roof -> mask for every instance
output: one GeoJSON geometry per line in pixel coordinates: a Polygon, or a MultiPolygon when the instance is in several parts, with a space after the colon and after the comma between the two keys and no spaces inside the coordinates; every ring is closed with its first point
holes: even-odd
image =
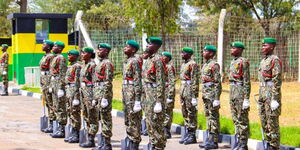
{"type": "Polygon", "coordinates": [[[7,19],[20,18],[27,18],[44,19],[63,19],[72,18],[72,14],[70,13],[12,13],[7,16],[7,19]]]}

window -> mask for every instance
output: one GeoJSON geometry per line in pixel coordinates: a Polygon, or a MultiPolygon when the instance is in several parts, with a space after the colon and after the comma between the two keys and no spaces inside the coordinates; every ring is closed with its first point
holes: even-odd
{"type": "Polygon", "coordinates": [[[49,29],[49,21],[45,19],[38,19],[37,18],[35,27],[36,33],[36,43],[43,43],[43,39],[44,40],[48,39],[49,29]]]}

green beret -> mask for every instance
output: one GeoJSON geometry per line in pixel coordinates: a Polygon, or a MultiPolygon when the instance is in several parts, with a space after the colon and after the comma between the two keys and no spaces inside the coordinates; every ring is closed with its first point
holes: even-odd
{"type": "Polygon", "coordinates": [[[211,45],[207,45],[203,48],[206,50],[216,52],[217,50],[217,48],[215,46],[211,45]]]}
{"type": "Polygon", "coordinates": [[[162,39],[158,37],[148,37],[150,38],[146,38],[146,42],[149,43],[153,43],[161,46],[162,44],[162,39]]]}
{"type": "Polygon", "coordinates": [[[243,43],[241,42],[235,41],[237,42],[233,42],[229,45],[232,47],[235,47],[245,49],[245,47],[243,43]]]}
{"type": "Polygon", "coordinates": [[[43,43],[50,45],[52,48],[54,46],[54,42],[50,40],[43,40],[43,43]]]}
{"type": "Polygon", "coordinates": [[[65,44],[63,42],[59,41],[55,41],[54,44],[55,45],[56,45],[60,46],[65,47],[65,44]]]}
{"type": "Polygon", "coordinates": [[[134,40],[129,40],[128,39],[127,44],[137,49],[137,51],[140,47],[138,43],[134,40]]]}
{"type": "Polygon", "coordinates": [[[69,50],[67,54],[70,55],[75,55],[79,56],[79,52],[77,50],[73,49],[72,49],[70,50],[69,50]]]}
{"type": "Polygon", "coordinates": [[[6,44],[2,44],[1,47],[5,47],[7,48],[10,47],[6,44]]]}
{"type": "Polygon", "coordinates": [[[107,48],[105,49],[111,50],[111,46],[109,44],[105,43],[100,43],[99,45],[98,43],[98,48],[107,48]]]}
{"type": "Polygon", "coordinates": [[[171,60],[172,58],[172,56],[170,52],[162,52],[162,55],[169,57],[171,60]]]}
{"type": "Polygon", "coordinates": [[[268,38],[264,38],[262,41],[262,43],[272,44],[276,44],[277,40],[274,38],[266,37],[268,38]]]}
{"type": "Polygon", "coordinates": [[[91,47],[84,47],[82,50],[83,52],[94,53],[94,49],[91,47]]]}
{"type": "Polygon", "coordinates": [[[182,48],[182,51],[185,52],[190,53],[194,53],[193,49],[190,47],[186,47],[182,48]]]}

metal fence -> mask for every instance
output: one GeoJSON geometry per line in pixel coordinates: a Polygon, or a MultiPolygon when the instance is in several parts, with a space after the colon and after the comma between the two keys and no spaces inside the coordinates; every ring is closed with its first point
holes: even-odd
{"type": "MultiPolygon", "coordinates": [[[[241,41],[245,43],[246,47],[243,55],[249,59],[250,63],[250,70],[252,79],[257,79],[257,73],[260,60],[262,56],[261,53],[261,41],[266,35],[259,21],[254,19],[246,19],[241,17],[227,16],[226,15],[224,24],[223,43],[223,78],[226,80],[229,69],[229,65],[232,58],[230,55],[230,43],[234,41],[241,41]]],[[[124,55],[122,50],[125,45],[126,41],[132,39],[138,41],[141,45],[143,42],[143,35],[138,33],[132,28],[124,27],[121,20],[119,29],[115,23],[113,28],[104,30],[102,27],[103,23],[103,19],[101,16],[97,16],[90,14],[85,14],[83,17],[83,22],[85,25],[94,46],[101,42],[105,42],[111,44],[113,48],[110,54],[110,58],[115,66],[116,72],[121,72],[124,55]]],[[[286,18],[282,18],[269,21],[270,27],[270,35],[268,36],[275,37],[278,41],[275,53],[283,60],[283,78],[287,81],[294,81],[298,79],[298,74],[299,44],[300,36],[298,28],[293,28],[293,23],[300,22],[296,19],[291,20],[286,18]]],[[[204,45],[210,44],[217,45],[218,37],[218,32],[213,30],[210,32],[202,32],[203,28],[196,28],[187,31],[183,29],[171,35],[167,35],[165,41],[166,51],[172,52],[173,58],[173,63],[178,74],[179,72],[182,61],[181,56],[181,49],[186,46],[192,47],[195,51],[194,57],[195,61],[201,65],[203,62],[202,54],[204,45]]],[[[83,38],[79,38],[81,47],[85,46],[85,42],[83,38]]],[[[141,53],[142,49],[138,52],[141,53]]]]}

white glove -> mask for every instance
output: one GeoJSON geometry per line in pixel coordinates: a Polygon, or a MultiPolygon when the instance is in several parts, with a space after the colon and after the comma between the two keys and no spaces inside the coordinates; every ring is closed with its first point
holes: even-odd
{"type": "Polygon", "coordinates": [[[97,101],[96,100],[92,100],[92,105],[93,107],[97,105],[97,101]]]}
{"type": "Polygon", "coordinates": [[[169,97],[166,101],[167,104],[171,103],[172,101],[173,103],[173,99],[169,99],[169,97]]]}
{"type": "Polygon", "coordinates": [[[5,75],[8,73],[5,71],[3,71],[2,74],[5,75]]]}
{"type": "Polygon", "coordinates": [[[64,97],[64,91],[60,89],[59,89],[57,93],[58,98],[62,97],[63,95],[64,97]]]}
{"type": "Polygon", "coordinates": [[[135,101],[135,103],[133,109],[133,110],[135,113],[141,111],[142,108],[141,107],[140,101],[135,101]]]}
{"type": "Polygon", "coordinates": [[[220,101],[218,100],[214,100],[213,103],[213,107],[219,106],[220,105],[220,101]]]}
{"type": "Polygon", "coordinates": [[[248,109],[250,107],[250,103],[249,99],[244,99],[242,107],[243,110],[248,109]]]}
{"type": "Polygon", "coordinates": [[[191,102],[192,106],[197,106],[198,104],[198,99],[196,98],[192,98],[191,102]]]}
{"type": "Polygon", "coordinates": [[[72,106],[78,106],[80,103],[81,102],[77,99],[74,99],[72,102],[72,106]]]}
{"type": "Polygon", "coordinates": [[[279,103],[275,100],[271,100],[271,109],[272,111],[276,110],[279,106],[279,103]]]}
{"type": "Polygon", "coordinates": [[[52,88],[50,86],[49,91],[49,93],[52,93],[52,88]]]}
{"type": "Polygon", "coordinates": [[[162,110],[162,106],[160,102],[156,102],[156,103],[153,110],[155,113],[160,113],[162,110]]]}
{"type": "Polygon", "coordinates": [[[101,107],[104,108],[108,106],[108,100],[104,98],[102,98],[101,103],[101,107]]]}

